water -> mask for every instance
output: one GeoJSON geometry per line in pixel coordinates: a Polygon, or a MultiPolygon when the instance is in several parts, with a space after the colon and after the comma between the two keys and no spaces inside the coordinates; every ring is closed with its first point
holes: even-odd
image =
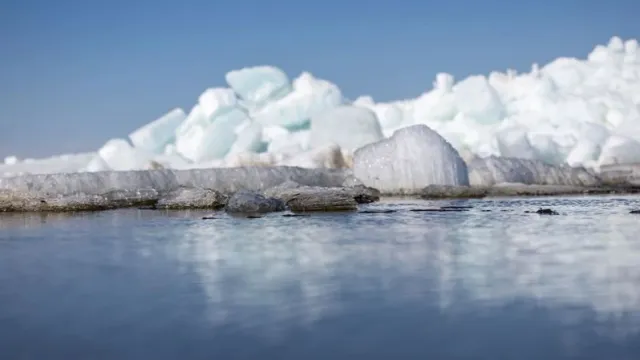
{"type": "Polygon", "coordinates": [[[275,214],[257,219],[237,219],[218,214],[215,220],[202,220],[202,212],[162,212],[130,210],[77,215],[0,215],[0,359],[410,359],[640,359],[640,216],[629,214],[629,210],[640,207],[640,197],[592,198],[484,200],[454,202],[474,208],[463,212],[413,212],[408,210],[452,203],[401,201],[375,204],[370,208],[398,210],[387,214],[344,214],[291,217],[275,214]],[[524,212],[550,206],[561,214],[549,217],[524,212]]]}

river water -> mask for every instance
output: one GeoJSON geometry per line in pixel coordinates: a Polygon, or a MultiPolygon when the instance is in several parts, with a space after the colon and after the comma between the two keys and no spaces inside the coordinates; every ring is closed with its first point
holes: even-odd
{"type": "Polygon", "coordinates": [[[392,210],[385,213],[327,214],[297,217],[274,214],[255,219],[235,218],[219,213],[204,221],[206,213],[194,211],[173,212],[124,210],[72,215],[54,214],[0,214],[0,359],[495,359],[640,359],[640,216],[628,213],[640,207],[640,197],[607,197],[508,199],[438,202],[395,199],[366,206],[363,210],[392,210]],[[414,211],[444,206],[461,206],[450,212],[414,211]],[[531,214],[540,208],[553,208],[559,215],[531,214]]]}

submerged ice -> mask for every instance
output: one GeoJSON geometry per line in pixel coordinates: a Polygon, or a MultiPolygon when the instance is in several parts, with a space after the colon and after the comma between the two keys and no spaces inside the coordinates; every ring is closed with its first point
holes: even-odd
{"type": "Polygon", "coordinates": [[[640,57],[637,41],[614,38],[606,45],[597,45],[585,59],[559,58],[544,66],[533,65],[530,72],[519,74],[512,70],[472,76],[458,81],[450,74],[438,73],[430,90],[413,99],[390,102],[377,102],[367,94],[352,101],[345,98],[337,85],[305,72],[292,79],[281,69],[271,66],[256,66],[230,71],[224,77],[227,86],[207,88],[188,111],[176,108],[120,139],[111,139],[95,152],[42,159],[20,159],[10,156],[0,166],[0,176],[81,172],[149,170],[178,170],[231,167],[284,165],[311,168],[352,168],[360,181],[389,190],[410,189],[425,185],[494,184],[504,182],[543,184],[587,185],[593,183],[595,174],[601,169],[640,163],[640,57]]]}

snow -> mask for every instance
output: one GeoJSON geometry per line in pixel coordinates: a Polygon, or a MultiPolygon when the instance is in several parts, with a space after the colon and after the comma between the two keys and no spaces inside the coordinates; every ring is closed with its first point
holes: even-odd
{"type": "Polygon", "coordinates": [[[614,37],[605,45],[598,45],[583,59],[561,57],[545,65],[533,64],[530,72],[519,74],[513,70],[473,76],[457,81],[451,74],[437,73],[430,89],[416,98],[377,103],[371,96],[363,95],[352,101],[346,99],[338,85],[305,72],[291,78],[280,68],[264,65],[232,70],[225,75],[226,85],[205,89],[187,114],[178,107],[121,139],[112,139],[96,152],[66,155],[41,159],[23,159],[10,155],[0,166],[0,177],[33,174],[171,169],[196,169],[219,167],[292,165],[302,167],[340,168],[363,165],[351,156],[363,149],[381,155],[379,161],[367,156],[364,163],[400,167],[402,172],[359,169],[366,178],[376,171],[387,177],[377,181],[389,189],[420,186],[426,183],[465,183],[459,158],[467,161],[471,184],[522,181],[532,183],[574,183],[589,180],[583,166],[596,173],[602,168],[640,163],[640,53],[637,40],[614,37]],[[399,156],[418,167],[412,172],[390,160],[399,156]],[[398,145],[397,138],[407,138],[409,145],[398,145]],[[426,125],[419,131],[405,129],[416,125],[426,125]]]}
{"type": "Polygon", "coordinates": [[[397,131],[389,138],[363,147],[354,152],[353,165],[354,176],[368,186],[379,190],[383,193],[392,194],[406,194],[419,191],[429,185],[469,185],[469,179],[466,165],[456,150],[437,133],[425,125],[414,125],[397,131]]]}

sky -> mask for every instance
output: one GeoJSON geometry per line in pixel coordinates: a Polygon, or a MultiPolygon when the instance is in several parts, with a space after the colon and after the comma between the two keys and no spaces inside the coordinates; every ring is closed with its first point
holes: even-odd
{"type": "Polygon", "coordinates": [[[206,87],[225,86],[224,74],[232,69],[265,64],[278,66],[293,78],[305,70],[337,84],[350,99],[368,93],[378,102],[415,97],[431,88],[436,73],[449,72],[459,80],[469,75],[509,69],[529,71],[533,62],[544,64],[560,56],[584,57],[598,44],[605,44],[612,35],[640,39],[640,1],[544,0],[445,0],[298,1],[284,0],[189,1],[83,0],[0,0],[0,156],[37,157],[96,150],[109,139],[124,136],[175,107],[191,108],[206,87]]]}

